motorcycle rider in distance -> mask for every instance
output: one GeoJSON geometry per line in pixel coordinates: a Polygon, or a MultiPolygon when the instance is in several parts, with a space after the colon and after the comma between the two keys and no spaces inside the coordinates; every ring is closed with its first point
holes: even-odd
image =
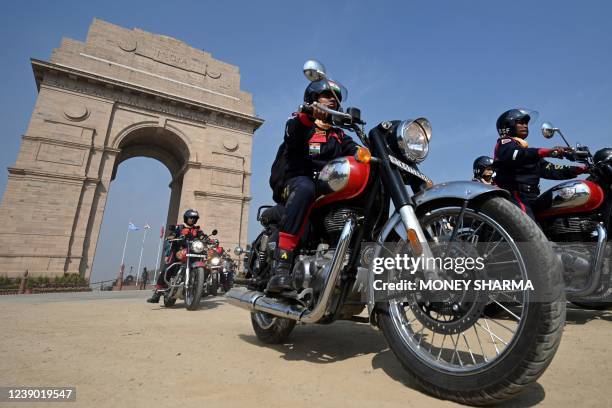
{"type": "Polygon", "coordinates": [[[279,203],[284,203],[285,211],[280,224],[278,241],[271,270],[271,278],[268,283],[266,291],[269,294],[278,294],[285,291],[293,291],[291,267],[295,249],[303,233],[312,206],[317,196],[314,179],[314,173],[319,171],[331,160],[340,157],[354,155],[357,151],[358,145],[340,129],[326,122],[329,114],[317,107],[317,103],[333,110],[339,110],[342,99],[340,86],[331,80],[323,79],[309,84],[304,93],[304,102],[312,105],[313,111],[311,115],[304,113],[296,113],[286,122],[284,140],[279,149],[272,168],[270,184],[274,192],[274,200],[279,203]]]}
{"type": "MultiPolygon", "coordinates": [[[[167,271],[167,277],[165,278],[166,273],[165,271],[168,266],[174,262],[176,253],[180,249],[177,242],[170,242],[166,241],[165,256],[165,263],[164,270],[158,275],[155,291],[151,297],[146,301],[150,303],[158,303],[161,296],[168,287],[165,280],[176,274],[180,266],[176,265],[172,269],[167,271]]],[[[199,218],[199,214],[196,210],[190,209],[183,214],[184,224],[169,227],[169,233],[165,240],[171,240],[183,236],[189,236],[202,239],[205,235],[200,226],[196,225],[199,218]]]]}
{"type": "Polygon", "coordinates": [[[486,184],[492,184],[492,179],[494,174],[493,165],[493,159],[487,156],[481,156],[474,160],[473,167],[473,181],[480,182],[486,184]]]}
{"type": "Polygon", "coordinates": [[[546,148],[529,147],[526,139],[529,132],[528,125],[531,118],[529,112],[521,109],[511,109],[501,114],[497,120],[496,126],[499,136],[495,147],[493,167],[495,171],[494,184],[510,192],[512,201],[533,219],[535,219],[534,212],[546,204],[538,200],[540,178],[559,180],[571,179],[587,171],[587,166],[575,166],[555,165],[543,159],[547,157],[562,158],[566,148],[562,147],[546,148]]]}

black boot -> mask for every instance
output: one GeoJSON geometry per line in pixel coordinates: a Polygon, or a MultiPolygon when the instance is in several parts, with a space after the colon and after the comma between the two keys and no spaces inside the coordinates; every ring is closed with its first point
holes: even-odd
{"type": "Polygon", "coordinates": [[[266,293],[275,294],[287,291],[294,291],[293,280],[291,273],[291,269],[293,261],[293,252],[287,250],[281,249],[277,247],[275,254],[275,258],[272,266],[271,275],[272,275],[269,281],[266,289],[266,293]]]}
{"type": "Polygon", "coordinates": [[[162,293],[161,291],[156,290],[150,298],[146,300],[149,303],[159,303],[162,293]]]}

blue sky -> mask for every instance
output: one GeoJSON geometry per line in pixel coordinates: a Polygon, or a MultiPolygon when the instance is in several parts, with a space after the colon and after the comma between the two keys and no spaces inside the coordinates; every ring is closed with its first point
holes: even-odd
{"type": "MultiPolygon", "coordinates": [[[[253,94],[257,115],[267,121],[254,135],[252,193],[249,237],[254,237],[259,230],[253,216],[258,206],[271,201],[267,182],[271,163],[287,117],[300,103],[306,82],[301,73],[302,62],[311,57],[323,61],[331,75],[349,88],[348,105],[358,106],[370,126],[383,120],[426,116],[433,124],[433,137],[430,153],[422,168],[435,182],[471,178],[471,164],[476,155],[491,154],[496,137],[495,120],[503,110],[517,106],[539,110],[540,118],[529,139],[531,146],[551,146],[560,142],[544,140],[536,129],[544,119],[562,128],[570,141],[584,143],[595,149],[611,144],[612,122],[612,4],[608,1],[397,1],[234,1],[212,2],[105,1],[101,2],[32,1],[6,3],[0,16],[0,34],[4,39],[0,69],[4,83],[0,98],[2,133],[0,191],[4,191],[7,179],[6,167],[14,162],[37,95],[29,58],[48,59],[52,49],[58,47],[63,36],[83,41],[94,16],[125,27],[171,36],[212,53],[213,57],[241,67],[242,89],[253,94]]],[[[151,159],[137,158],[123,162],[112,185],[93,271],[94,280],[116,276],[127,222],[154,224],[154,232],[148,235],[143,265],[152,265],[157,247],[157,226],[165,220],[169,196],[167,168],[151,159]]],[[[142,235],[135,233],[128,246],[127,266],[137,264],[142,235]]]]}

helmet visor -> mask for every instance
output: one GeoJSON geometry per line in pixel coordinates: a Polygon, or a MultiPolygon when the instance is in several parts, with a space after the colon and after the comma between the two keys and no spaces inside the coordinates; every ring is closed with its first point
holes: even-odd
{"type": "Polygon", "coordinates": [[[339,82],[332,79],[327,79],[327,83],[329,87],[329,88],[336,97],[337,98],[339,103],[341,102],[345,102],[348,96],[348,90],[339,82]]]}
{"type": "MultiPolygon", "coordinates": [[[[527,117],[528,117],[528,123],[531,127],[532,126],[536,124],[539,117],[539,112],[535,110],[524,108],[518,108],[517,110],[522,114],[527,117]]],[[[516,121],[519,123],[520,119],[516,121]]]]}

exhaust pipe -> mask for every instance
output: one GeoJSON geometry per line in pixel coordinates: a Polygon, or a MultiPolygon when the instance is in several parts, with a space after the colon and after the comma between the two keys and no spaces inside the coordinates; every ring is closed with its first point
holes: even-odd
{"type": "Polygon", "coordinates": [[[300,305],[283,303],[282,299],[268,298],[263,293],[255,291],[250,291],[243,288],[233,288],[229,290],[225,296],[229,303],[248,310],[252,312],[257,311],[264,312],[279,317],[287,318],[305,323],[315,323],[323,317],[327,309],[332,294],[339,276],[339,274],[353,234],[356,222],[353,218],[348,218],[342,230],[335,253],[331,262],[330,271],[324,285],[324,289],[319,301],[314,308],[310,310],[300,305]]]}
{"type": "Polygon", "coordinates": [[[597,244],[594,253],[593,259],[591,262],[590,278],[585,286],[580,289],[566,289],[566,294],[572,298],[575,298],[589,295],[596,290],[601,282],[600,281],[602,269],[602,262],[605,251],[607,238],[607,232],[604,226],[600,223],[596,226],[597,234],[597,244]]]}

